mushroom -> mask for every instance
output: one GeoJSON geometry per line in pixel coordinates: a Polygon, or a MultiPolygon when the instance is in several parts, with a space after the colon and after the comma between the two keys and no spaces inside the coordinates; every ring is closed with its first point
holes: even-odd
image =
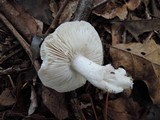
{"type": "Polygon", "coordinates": [[[68,92],[76,89],[84,85],[87,79],[92,85],[98,88],[108,92],[114,93],[118,93],[123,91],[123,90],[131,87],[133,83],[130,76],[128,78],[126,71],[122,68],[115,69],[111,64],[106,65],[102,67],[103,59],[103,51],[102,44],[100,38],[98,34],[94,28],[90,23],[83,21],[74,21],[72,22],[66,22],[62,24],[51,34],[47,36],[41,46],[40,51],[41,58],[43,61],[39,71],[38,72],[39,77],[43,84],[48,87],[54,89],[59,92],[68,92]]]}

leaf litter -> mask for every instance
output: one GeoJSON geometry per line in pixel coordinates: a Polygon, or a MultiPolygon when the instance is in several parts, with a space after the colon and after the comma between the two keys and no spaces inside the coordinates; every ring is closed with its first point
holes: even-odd
{"type": "MultiPolygon", "coordinates": [[[[160,4],[158,0],[94,0],[89,0],[92,4],[91,11],[77,13],[77,8],[80,6],[78,0],[71,0],[67,2],[67,0],[34,0],[17,0],[13,1],[5,0],[5,3],[0,2],[0,61],[0,94],[0,118],[4,120],[13,119],[35,120],[66,119],[92,119],[99,120],[103,119],[124,120],[134,120],[143,119],[150,120],[154,119],[156,120],[160,119],[159,113],[160,109],[159,105],[160,101],[159,93],[160,91],[160,65],[159,28],[159,13],[160,4]],[[104,64],[111,63],[116,67],[124,67],[131,76],[133,76],[134,84],[132,89],[119,94],[109,94],[97,89],[88,83],[84,86],[75,91],[68,93],[59,93],[43,86],[39,80],[36,71],[40,67],[39,48],[44,37],[53,31],[57,26],[66,21],[74,20],[74,16],[78,16],[88,14],[86,20],[94,26],[100,35],[104,48],[104,64]]],[[[81,9],[82,11],[88,6],[84,5],[81,9]]]]}
{"type": "Polygon", "coordinates": [[[135,80],[144,80],[146,83],[148,87],[149,91],[149,93],[154,103],[159,104],[160,99],[159,96],[160,77],[159,79],[160,73],[160,46],[156,44],[154,40],[149,40],[151,41],[141,44],[143,43],[136,43],[122,44],[118,44],[110,48],[110,52],[113,60],[113,63],[116,67],[121,66],[122,66],[128,70],[135,80]]]}

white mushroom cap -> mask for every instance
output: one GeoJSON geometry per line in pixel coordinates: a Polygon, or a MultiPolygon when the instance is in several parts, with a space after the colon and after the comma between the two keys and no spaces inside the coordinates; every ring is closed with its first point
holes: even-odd
{"type": "Polygon", "coordinates": [[[71,65],[73,60],[77,55],[81,55],[96,63],[101,65],[103,60],[103,53],[102,44],[98,34],[94,28],[87,22],[83,21],[75,21],[73,22],[67,22],[60,25],[55,31],[55,32],[46,37],[43,43],[42,44],[40,52],[41,58],[43,62],[39,71],[38,70],[38,74],[43,84],[48,87],[52,88],[59,92],[66,92],[74,90],[82,86],[86,83],[86,78],[74,70],[71,65]]]}

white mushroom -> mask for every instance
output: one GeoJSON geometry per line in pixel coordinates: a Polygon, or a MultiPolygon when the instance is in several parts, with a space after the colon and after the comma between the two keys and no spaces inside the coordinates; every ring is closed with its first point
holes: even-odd
{"type": "Polygon", "coordinates": [[[102,44],[100,38],[98,34],[92,25],[87,22],[83,21],[76,21],[72,22],[67,22],[60,25],[55,31],[55,32],[46,37],[44,41],[41,46],[40,55],[43,62],[39,71],[38,72],[39,77],[43,84],[48,87],[54,89],[59,92],[66,92],[74,90],[84,85],[87,80],[96,87],[109,92],[116,93],[122,92],[125,89],[129,88],[133,85],[131,78],[126,76],[126,72],[123,68],[115,69],[109,64],[105,66],[101,66],[103,59],[103,53],[102,44]]]}

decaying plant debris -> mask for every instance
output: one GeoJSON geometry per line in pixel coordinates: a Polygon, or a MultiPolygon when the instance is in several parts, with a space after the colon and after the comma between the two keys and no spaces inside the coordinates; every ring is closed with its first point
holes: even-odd
{"type": "Polygon", "coordinates": [[[160,106],[159,108],[160,100],[159,94],[160,88],[160,64],[159,60],[160,48],[160,32],[160,22],[159,18],[160,10],[160,0],[33,0],[0,0],[0,119],[5,120],[21,119],[26,120],[58,120],[66,119],[69,120],[119,120],[160,120],[160,106]],[[116,67],[124,67],[130,75],[134,78],[134,82],[133,89],[130,89],[118,94],[108,94],[96,88],[89,83],[87,83],[82,87],[74,91],[66,93],[59,93],[42,85],[37,75],[41,62],[39,55],[39,48],[43,40],[48,34],[52,32],[62,23],[66,21],[73,21],[76,20],[83,20],[87,21],[93,25],[99,34],[103,44],[104,52],[104,64],[112,63],[116,67]]]}

